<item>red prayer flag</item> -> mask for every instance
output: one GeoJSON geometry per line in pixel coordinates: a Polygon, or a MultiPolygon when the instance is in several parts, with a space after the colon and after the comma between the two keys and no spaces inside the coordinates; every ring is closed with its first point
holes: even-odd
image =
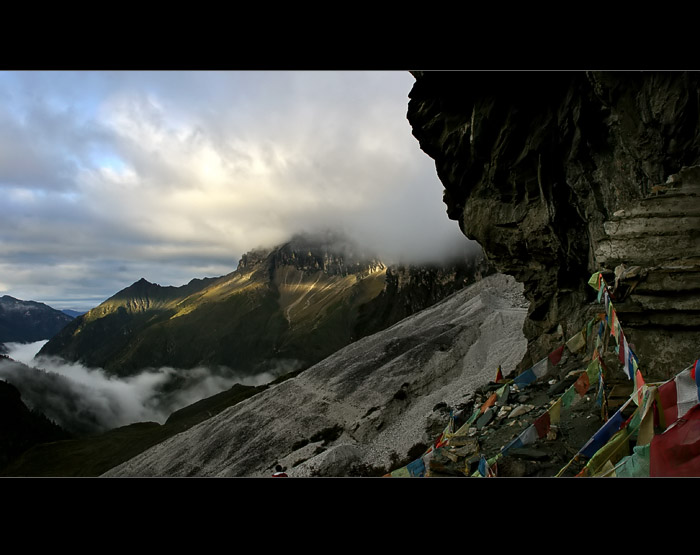
{"type": "Polygon", "coordinates": [[[536,419],[533,423],[538,434],[539,439],[547,435],[550,429],[550,416],[548,411],[541,416],[536,419]]]}
{"type": "Polygon", "coordinates": [[[695,477],[700,476],[700,404],[693,407],[671,427],[661,434],[655,435],[650,444],[650,462],[649,473],[650,477],[695,477]]]}
{"type": "Polygon", "coordinates": [[[587,372],[583,372],[574,384],[574,388],[577,393],[581,396],[585,395],[589,388],[590,388],[590,384],[587,372]]]}
{"type": "Polygon", "coordinates": [[[559,363],[562,357],[563,351],[564,349],[564,345],[561,346],[554,351],[548,355],[550,362],[555,366],[559,363]]]}

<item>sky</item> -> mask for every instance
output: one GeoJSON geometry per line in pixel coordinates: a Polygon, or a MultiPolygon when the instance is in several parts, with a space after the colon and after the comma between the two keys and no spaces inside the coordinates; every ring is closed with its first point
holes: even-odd
{"type": "Polygon", "coordinates": [[[58,309],[88,310],[141,278],[162,285],[182,285],[194,278],[222,276],[235,270],[241,255],[255,248],[282,244],[295,233],[334,230],[376,250],[388,262],[423,262],[471,244],[447,216],[433,160],[422,152],[406,118],[408,95],[415,79],[406,71],[249,71],[0,71],[0,295],[44,302],[58,309]]]}

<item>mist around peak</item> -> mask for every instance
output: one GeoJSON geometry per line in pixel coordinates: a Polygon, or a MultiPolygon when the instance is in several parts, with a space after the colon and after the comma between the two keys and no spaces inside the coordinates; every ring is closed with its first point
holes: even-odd
{"type": "Polygon", "coordinates": [[[316,256],[332,255],[342,257],[348,264],[365,262],[373,260],[380,261],[386,265],[418,266],[423,265],[439,266],[465,262],[483,257],[483,250],[478,243],[465,237],[459,230],[443,241],[434,243],[427,238],[423,242],[407,237],[398,242],[390,230],[386,234],[378,233],[369,233],[355,229],[351,231],[346,228],[316,228],[310,227],[290,235],[288,240],[274,244],[260,245],[245,253],[241,259],[245,264],[255,260],[263,259],[275,250],[297,253],[310,253],[316,256]]]}

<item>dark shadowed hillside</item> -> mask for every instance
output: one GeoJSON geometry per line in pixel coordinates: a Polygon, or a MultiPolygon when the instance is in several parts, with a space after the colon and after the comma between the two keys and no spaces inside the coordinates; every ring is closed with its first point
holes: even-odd
{"type": "Polygon", "coordinates": [[[0,344],[12,342],[28,343],[51,338],[74,318],[45,304],[34,301],[25,301],[16,299],[5,294],[0,299],[0,344]]]}

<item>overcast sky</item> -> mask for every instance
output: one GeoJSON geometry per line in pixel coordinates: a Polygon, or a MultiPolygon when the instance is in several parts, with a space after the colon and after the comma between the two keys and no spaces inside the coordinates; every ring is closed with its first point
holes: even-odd
{"type": "Polygon", "coordinates": [[[282,243],[295,232],[334,229],[378,250],[389,261],[419,261],[468,242],[454,221],[448,220],[433,162],[419,147],[406,118],[408,95],[415,79],[406,71],[360,71],[100,72],[0,72],[0,295],[44,302],[56,308],[89,309],[140,278],[163,285],[182,285],[194,278],[221,276],[234,270],[241,255],[252,248],[282,243]]]}

